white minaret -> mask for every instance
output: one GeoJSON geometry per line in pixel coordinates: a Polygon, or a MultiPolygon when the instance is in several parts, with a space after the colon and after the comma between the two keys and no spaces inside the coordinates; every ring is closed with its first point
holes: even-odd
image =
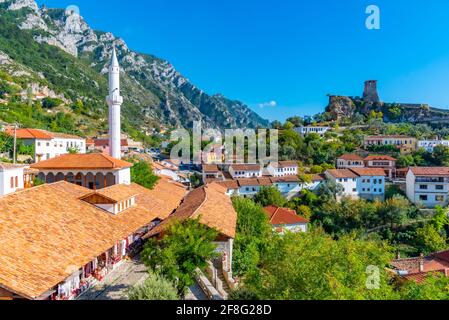
{"type": "Polygon", "coordinates": [[[109,95],[107,98],[107,103],[109,107],[109,146],[110,154],[113,158],[120,159],[121,157],[121,104],[123,103],[123,99],[120,95],[120,68],[117,57],[116,52],[114,47],[113,49],[111,63],[109,70],[109,95]]]}

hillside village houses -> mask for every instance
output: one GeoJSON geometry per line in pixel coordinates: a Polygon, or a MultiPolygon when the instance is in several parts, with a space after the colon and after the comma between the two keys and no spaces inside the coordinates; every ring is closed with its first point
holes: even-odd
{"type": "Polygon", "coordinates": [[[449,147],[449,140],[440,140],[437,139],[433,140],[419,140],[417,145],[418,149],[423,149],[428,152],[432,152],[431,153],[434,151],[435,147],[441,145],[449,147]]]}
{"type": "Polygon", "coordinates": [[[273,162],[268,165],[266,169],[267,172],[272,176],[276,177],[280,177],[294,175],[298,176],[298,163],[294,161],[281,161],[277,162],[273,162]]]}
{"type": "Polygon", "coordinates": [[[364,158],[356,154],[344,154],[337,159],[337,169],[363,168],[380,168],[384,170],[386,175],[389,179],[395,178],[396,170],[396,159],[390,156],[386,155],[371,155],[364,158]]]}
{"type": "Polygon", "coordinates": [[[79,153],[86,153],[86,139],[73,135],[58,133],[35,129],[28,129],[26,128],[22,129],[6,128],[5,132],[12,137],[16,136],[20,140],[26,145],[34,146],[34,162],[38,162],[54,158],[64,154],[68,154],[72,150],[73,150],[79,153]]]}
{"type": "Polygon", "coordinates": [[[406,154],[410,153],[417,150],[417,140],[416,138],[400,135],[386,135],[384,136],[380,135],[378,136],[366,136],[364,139],[364,143],[365,147],[376,146],[395,146],[399,149],[401,153],[406,154]]]}
{"type": "Polygon", "coordinates": [[[345,196],[356,199],[375,200],[384,200],[385,196],[385,173],[382,169],[376,168],[352,168],[350,169],[337,169],[327,170],[325,173],[326,177],[337,184],[341,186],[341,193],[337,195],[337,199],[340,199],[345,196]]]}
{"type": "Polygon", "coordinates": [[[286,231],[295,232],[293,233],[303,232],[307,232],[309,220],[296,214],[296,211],[286,208],[282,208],[275,206],[269,206],[264,208],[264,210],[274,230],[280,233],[284,233],[286,231]]]}
{"type": "Polygon", "coordinates": [[[327,126],[305,126],[296,128],[295,127],[295,131],[300,134],[300,135],[305,136],[312,133],[318,134],[318,135],[322,136],[326,135],[324,134],[332,129],[331,128],[327,126]]]}
{"type": "Polygon", "coordinates": [[[241,178],[245,178],[262,177],[263,173],[263,167],[259,164],[232,164],[229,168],[229,172],[232,178],[234,179],[241,178]]]}
{"type": "Polygon", "coordinates": [[[132,164],[120,159],[120,106],[122,102],[119,91],[119,68],[114,49],[110,70],[110,93],[108,100],[110,111],[110,154],[66,154],[31,165],[31,173],[38,169],[38,174],[47,183],[38,187],[21,189],[26,186],[21,177],[27,169],[16,165],[1,165],[0,184],[11,182],[8,194],[0,197],[0,238],[2,242],[0,253],[0,299],[66,300],[75,299],[96,283],[101,281],[139,247],[146,238],[163,235],[166,226],[181,218],[194,218],[201,216],[200,223],[218,230],[219,234],[217,251],[222,255],[223,270],[226,274],[225,278],[232,282],[232,251],[237,216],[224,187],[213,183],[189,193],[184,186],[163,176],[152,190],[147,189],[131,182],[129,178],[129,170],[132,164]]]}
{"type": "Polygon", "coordinates": [[[427,208],[433,208],[438,205],[441,206],[447,206],[449,203],[449,167],[413,167],[408,170],[406,178],[406,193],[409,200],[413,203],[418,205],[422,205],[427,208]]]}
{"type": "Polygon", "coordinates": [[[358,155],[356,154],[344,154],[337,159],[337,169],[345,169],[357,167],[363,167],[365,166],[364,159],[358,155]]]}

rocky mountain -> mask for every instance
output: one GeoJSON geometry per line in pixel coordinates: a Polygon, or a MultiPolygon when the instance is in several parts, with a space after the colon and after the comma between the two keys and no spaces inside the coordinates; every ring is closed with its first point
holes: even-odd
{"type": "Polygon", "coordinates": [[[384,122],[401,123],[427,124],[435,126],[447,125],[449,122],[449,110],[431,107],[427,104],[420,104],[384,102],[380,101],[379,95],[377,91],[377,81],[372,80],[365,82],[364,92],[362,97],[356,96],[351,97],[345,96],[333,95],[329,96],[329,102],[326,111],[333,120],[351,119],[357,113],[367,116],[371,111],[382,112],[384,122]]]}
{"type": "Polygon", "coordinates": [[[251,128],[268,125],[268,121],[263,119],[241,102],[230,100],[221,95],[209,95],[198,88],[182,75],[168,62],[151,55],[137,53],[129,48],[123,39],[117,38],[111,33],[93,30],[77,12],[63,9],[39,8],[34,0],[0,0],[0,71],[12,77],[4,83],[18,86],[23,97],[25,90],[34,93],[45,91],[49,96],[61,98],[65,103],[52,112],[72,113],[70,106],[80,100],[85,107],[82,113],[72,117],[78,122],[77,127],[86,129],[94,123],[104,127],[107,107],[103,99],[107,94],[107,73],[112,47],[116,48],[122,68],[122,94],[125,99],[123,110],[125,129],[133,129],[145,132],[160,124],[168,126],[190,126],[194,120],[202,120],[205,127],[232,128],[251,128]]]}

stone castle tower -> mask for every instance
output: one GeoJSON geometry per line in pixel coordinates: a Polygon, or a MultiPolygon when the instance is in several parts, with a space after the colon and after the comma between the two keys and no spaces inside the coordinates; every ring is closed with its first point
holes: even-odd
{"type": "Polygon", "coordinates": [[[117,57],[116,52],[114,47],[112,54],[111,64],[109,68],[109,94],[106,99],[109,107],[109,146],[110,156],[117,159],[121,159],[121,106],[123,102],[123,99],[120,95],[120,68],[117,57]]]}
{"type": "Polygon", "coordinates": [[[380,100],[377,89],[377,80],[369,80],[365,82],[363,97],[363,101],[367,103],[371,103],[371,104],[380,102],[380,100]]]}

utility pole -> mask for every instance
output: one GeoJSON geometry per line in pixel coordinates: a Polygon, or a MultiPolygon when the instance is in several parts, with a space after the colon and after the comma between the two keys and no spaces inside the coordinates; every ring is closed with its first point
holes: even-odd
{"type": "Polygon", "coordinates": [[[16,156],[17,140],[17,123],[15,123],[14,126],[14,137],[13,154],[13,163],[16,164],[16,156]]]}

